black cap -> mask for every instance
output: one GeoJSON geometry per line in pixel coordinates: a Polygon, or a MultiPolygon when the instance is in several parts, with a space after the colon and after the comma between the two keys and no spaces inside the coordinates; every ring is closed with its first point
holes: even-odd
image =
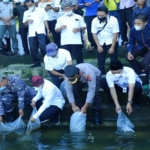
{"type": "Polygon", "coordinates": [[[118,60],[116,61],[112,61],[109,66],[110,68],[110,70],[114,70],[115,71],[116,70],[123,69],[123,67],[122,63],[118,60]]]}
{"type": "Polygon", "coordinates": [[[78,79],[79,69],[74,65],[69,65],[65,67],[64,72],[65,75],[68,79],[71,84],[72,84],[76,83],[78,79]]]}

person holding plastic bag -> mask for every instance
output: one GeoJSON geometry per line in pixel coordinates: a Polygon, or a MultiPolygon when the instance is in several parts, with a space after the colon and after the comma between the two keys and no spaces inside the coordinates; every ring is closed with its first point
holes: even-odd
{"type": "Polygon", "coordinates": [[[87,110],[90,105],[91,104],[92,104],[93,114],[93,123],[96,125],[100,125],[101,123],[100,117],[101,103],[101,99],[99,91],[100,85],[100,75],[101,73],[99,69],[92,65],[88,63],[81,63],[77,65],[69,65],[65,67],[64,72],[65,76],[67,77],[65,80],[66,90],[68,99],[70,104],[71,104],[73,112],[80,111],[84,112],[82,113],[87,113],[87,110]],[[86,84],[88,85],[88,89],[87,96],[85,102],[81,97],[83,88],[86,84]]]}
{"type": "Polygon", "coordinates": [[[0,122],[4,121],[3,120],[3,115],[7,115],[8,117],[8,121],[11,122],[15,120],[13,111],[14,109],[13,105],[13,101],[17,100],[18,98],[18,103],[19,115],[22,116],[24,115],[24,112],[25,104],[29,104],[31,103],[31,99],[35,96],[37,92],[34,88],[29,86],[17,75],[11,75],[4,77],[0,77],[0,122]]]}
{"type": "Polygon", "coordinates": [[[58,125],[60,122],[60,114],[63,108],[65,101],[61,93],[61,92],[54,84],[40,76],[34,76],[30,78],[30,80],[33,87],[34,85],[35,90],[37,90],[38,91],[36,95],[32,100],[31,106],[34,107],[35,105],[38,111],[37,112],[37,113],[32,116],[30,120],[32,121],[30,122],[35,122],[38,117],[40,118],[41,123],[46,121],[50,119],[54,125],[58,125]]]}
{"type": "Polygon", "coordinates": [[[118,60],[118,61],[111,62],[109,66],[110,67],[110,71],[106,74],[106,78],[102,78],[101,81],[101,85],[108,97],[111,101],[114,101],[116,108],[116,112],[120,111],[121,109],[116,91],[120,91],[124,93],[128,93],[128,98],[126,108],[127,113],[130,114],[132,111],[132,102],[135,109],[140,109],[139,100],[139,98],[142,92],[142,82],[141,80],[133,70],[129,67],[123,67],[122,63],[118,60]]]}

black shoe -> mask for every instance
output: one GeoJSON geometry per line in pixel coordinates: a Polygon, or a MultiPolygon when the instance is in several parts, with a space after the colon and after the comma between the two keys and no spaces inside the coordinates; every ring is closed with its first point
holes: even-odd
{"type": "Polygon", "coordinates": [[[94,117],[93,121],[94,125],[99,126],[102,122],[100,120],[100,111],[99,110],[95,110],[94,113],[94,117]]]}
{"type": "Polygon", "coordinates": [[[31,68],[41,67],[41,64],[34,64],[29,67],[31,68]]]}
{"type": "Polygon", "coordinates": [[[23,52],[25,53],[20,56],[26,56],[30,54],[29,52],[23,52]]]}
{"type": "Polygon", "coordinates": [[[132,105],[134,109],[139,110],[141,109],[141,106],[138,104],[134,104],[132,105]]]}
{"type": "Polygon", "coordinates": [[[52,121],[52,124],[58,126],[60,123],[60,115],[52,121]]]}
{"type": "Polygon", "coordinates": [[[7,117],[7,121],[9,122],[13,122],[15,119],[13,110],[12,112],[6,113],[7,117]]]}

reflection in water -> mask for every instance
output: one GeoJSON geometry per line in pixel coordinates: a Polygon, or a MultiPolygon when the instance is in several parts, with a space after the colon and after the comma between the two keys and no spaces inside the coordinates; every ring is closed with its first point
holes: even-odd
{"type": "Polygon", "coordinates": [[[149,128],[145,129],[145,128],[138,131],[136,131],[136,135],[119,135],[115,134],[115,128],[101,127],[97,129],[92,129],[92,130],[81,133],[72,133],[68,130],[70,129],[61,128],[45,127],[40,130],[39,130],[32,132],[29,134],[24,134],[12,133],[8,135],[0,135],[0,150],[18,150],[16,149],[23,150],[150,150],[150,140],[146,138],[149,136],[150,132],[149,128]]]}

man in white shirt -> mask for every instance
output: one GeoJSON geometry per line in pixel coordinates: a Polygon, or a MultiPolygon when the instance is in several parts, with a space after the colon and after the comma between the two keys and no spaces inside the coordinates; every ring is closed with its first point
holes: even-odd
{"type": "Polygon", "coordinates": [[[130,114],[132,111],[132,102],[135,109],[140,109],[139,100],[140,96],[142,93],[142,82],[141,80],[134,71],[134,70],[129,67],[123,67],[121,62],[118,60],[119,61],[111,62],[110,65],[110,71],[106,74],[106,78],[102,78],[101,81],[101,85],[107,95],[109,100],[114,101],[116,108],[116,112],[117,112],[122,109],[119,103],[119,101],[120,97],[118,100],[117,92],[120,91],[123,93],[128,93],[128,98],[126,108],[128,114],[130,114]]]}
{"type": "Polygon", "coordinates": [[[44,9],[36,7],[33,0],[26,0],[25,3],[28,8],[28,10],[24,12],[23,21],[24,24],[29,26],[29,42],[31,54],[34,63],[35,64],[31,65],[31,68],[37,67],[41,66],[40,61],[38,57],[38,53],[37,51],[38,47],[39,47],[43,56],[44,57],[46,53],[46,45],[45,26],[47,31],[47,36],[49,36],[49,32],[50,32],[47,21],[48,20],[48,16],[44,9]]]}
{"type": "Polygon", "coordinates": [[[55,27],[58,16],[58,14],[60,10],[60,0],[53,0],[49,1],[41,1],[38,5],[39,8],[44,8],[49,17],[48,24],[49,24],[49,28],[53,36],[54,41],[58,46],[59,48],[60,46],[60,33],[58,33],[55,31],[55,27]]]}
{"type": "Polygon", "coordinates": [[[92,31],[93,37],[97,46],[98,54],[98,67],[101,71],[103,76],[104,74],[105,76],[105,70],[104,65],[105,67],[105,61],[107,53],[108,53],[111,60],[112,61],[113,61],[117,60],[118,54],[117,55],[118,47],[118,39],[119,27],[117,19],[115,17],[111,16],[108,15],[108,9],[105,7],[99,7],[97,11],[97,17],[94,18],[92,22],[91,33],[92,31]]]}
{"type": "Polygon", "coordinates": [[[36,89],[38,91],[36,95],[32,100],[31,106],[34,107],[36,106],[38,111],[37,112],[37,113],[32,116],[31,121],[33,122],[39,117],[41,122],[45,121],[50,119],[54,124],[59,124],[60,122],[60,114],[63,108],[65,101],[59,89],[53,84],[49,81],[45,79],[44,79],[40,76],[32,76],[30,80],[33,87],[35,87],[35,91],[36,89]],[[43,99],[43,100],[41,99],[42,97],[43,99]]]}
{"type": "Polygon", "coordinates": [[[73,13],[73,6],[71,2],[71,1],[67,2],[62,2],[61,7],[65,14],[57,19],[57,22],[55,28],[56,32],[61,32],[61,46],[62,48],[67,50],[72,54],[73,54],[76,60],[77,64],[82,63],[83,63],[82,46],[81,31],[85,30],[86,28],[86,26],[84,22],[82,17],[79,15],[73,13]]]}
{"type": "Polygon", "coordinates": [[[58,48],[58,47],[55,43],[51,43],[46,46],[46,54],[44,58],[45,68],[49,73],[52,79],[53,84],[55,84],[59,89],[60,87],[61,82],[65,79],[64,70],[64,69],[67,65],[71,65],[72,63],[72,59],[69,51],[65,50],[66,49],[58,48]]]}

